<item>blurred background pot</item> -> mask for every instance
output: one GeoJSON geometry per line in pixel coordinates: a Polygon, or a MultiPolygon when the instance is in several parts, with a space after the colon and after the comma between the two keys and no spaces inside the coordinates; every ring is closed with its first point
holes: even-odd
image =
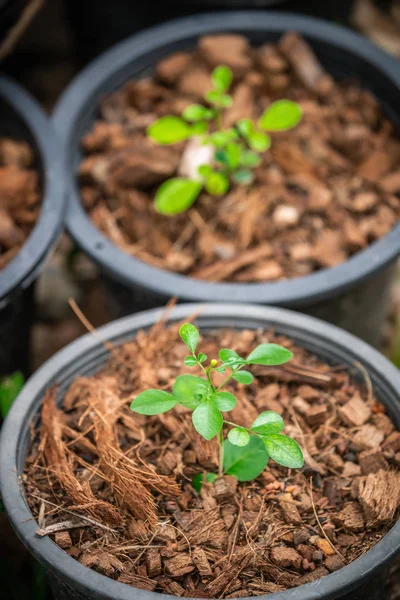
{"type": "Polygon", "coordinates": [[[162,304],[175,295],[182,301],[220,302],[225,300],[284,306],[308,313],[341,326],[373,344],[379,343],[396,258],[400,252],[400,224],[383,238],[336,267],[319,271],[307,276],[274,283],[213,283],[194,279],[158,269],[124,253],[103,236],[92,223],[82,206],[76,173],[81,158],[80,143],[82,137],[91,127],[96,117],[99,100],[131,78],[140,77],[161,59],[175,51],[193,48],[199,36],[216,32],[236,32],[246,35],[254,45],[276,39],[287,30],[297,31],[306,38],[327,70],[339,79],[357,76],[360,83],[377,96],[388,115],[395,124],[399,124],[400,74],[396,61],[362,37],[343,28],[318,19],[291,14],[268,12],[228,12],[217,14],[198,15],[159,26],[124,41],[93,62],[76,77],[59,101],[53,119],[62,145],[64,167],[68,181],[68,206],[67,225],[70,233],[80,247],[100,268],[104,275],[114,317],[162,304]]]}
{"type": "Polygon", "coordinates": [[[0,273],[0,375],[7,374],[19,369],[27,374],[29,370],[30,333],[34,315],[33,287],[36,279],[47,257],[55,245],[62,228],[64,219],[65,196],[59,151],[51,124],[37,103],[17,84],[5,77],[0,77],[0,135],[28,142],[35,155],[34,169],[38,170],[41,194],[41,207],[38,219],[29,237],[19,253],[0,273]]]}

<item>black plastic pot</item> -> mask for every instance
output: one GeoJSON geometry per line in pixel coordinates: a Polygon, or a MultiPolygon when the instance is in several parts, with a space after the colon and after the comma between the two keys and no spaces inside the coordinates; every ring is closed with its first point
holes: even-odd
{"type": "MultiPolygon", "coordinates": [[[[0,489],[9,518],[18,535],[30,551],[45,567],[50,575],[56,600],[158,600],[159,594],[135,589],[114,581],[82,565],[59,548],[48,538],[40,538],[34,534],[39,529],[27,505],[20,479],[30,439],[30,426],[38,414],[46,388],[54,384],[59,385],[59,398],[60,402],[64,391],[76,377],[89,375],[98,370],[107,360],[108,354],[98,337],[86,335],[62,350],[46,363],[28,382],[13,406],[3,427],[0,450],[0,489]]],[[[176,307],[171,313],[170,321],[179,321],[199,311],[198,323],[202,331],[213,330],[223,327],[272,329],[289,337],[331,363],[353,367],[355,361],[361,361],[369,374],[378,398],[387,408],[396,425],[400,427],[400,373],[388,360],[367,344],[340,329],[308,316],[282,309],[249,305],[212,304],[207,306],[189,304],[176,307]]],[[[311,584],[287,591],[266,596],[270,600],[387,600],[382,577],[386,568],[400,549],[400,523],[397,523],[383,539],[362,557],[339,571],[311,584]]],[[[102,340],[109,340],[118,345],[135,337],[138,330],[152,326],[162,315],[162,309],[148,311],[116,321],[100,329],[98,333],[102,340]]],[[[162,594],[161,598],[173,598],[162,594]]]]}
{"type": "Polygon", "coordinates": [[[378,97],[391,119],[398,125],[400,121],[400,70],[397,62],[362,37],[343,28],[317,19],[297,15],[266,12],[232,12],[202,15],[175,21],[130,38],[106,53],[82,71],[69,87],[57,105],[54,120],[62,145],[65,171],[69,179],[67,226],[77,243],[99,266],[108,279],[107,284],[116,315],[127,314],[133,311],[161,305],[173,295],[184,301],[231,301],[278,305],[309,313],[341,326],[373,344],[378,344],[382,322],[385,315],[394,261],[400,253],[400,224],[384,238],[337,267],[323,270],[305,277],[273,283],[242,284],[204,282],[155,268],[123,253],[95,228],[82,207],[75,173],[80,159],[80,139],[90,128],[96,116],[98,102],[105,94],[118,88],[129,78],[142,76],[160,59],[176,51],[193,47],[199,35],[217,32],[241,32],[255,44],[277,39],[286,30],[296,30],[307,38],[328,70],[338,78],[355,77],[378,97]]]}
{"type": "Polygon", "coordinates": [[[42,196],[40,216],[28,239],[19,253],[9,265],[0,272],[0,375],[7,374],[18,369],[28,374],[29,368],[29,348],[30,332],[34,314],[33,285],[46,258],[55,244],[63,224],[65,204],[64,181],[61,168],[60,153],[51,124],[39,106],[21,87],[4,76],[0,76],[0,135],[27,141],[35,151],[35,168],[39,171],[42,196]]]}
{"type": "MultiPolygon", "coordinates": [[[[288,0],[173,0],[166,3],[158,3],[155,8],[154,4],[148,3],[128,2],[125,0],[78,0],[67,0],[66,4],[68,17],[74,36],[76,47],[76,58],[82,66],[121,40],[139,31],[174,18],[191,15],[206,10],[217,10],[245,8],[266,8],[284,3],[288,0]],[[112,21],[112,27],[108,26],[112,21]]],[[[305,0],[307,4],[311,0],[305,0]]]]}

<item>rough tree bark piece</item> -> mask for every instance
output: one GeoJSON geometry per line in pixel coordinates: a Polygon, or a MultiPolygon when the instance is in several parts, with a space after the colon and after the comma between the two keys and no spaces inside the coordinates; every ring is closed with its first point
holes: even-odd
{"type": "Polygon", "coordinates": [[[298,77],[304,85],[312,90],[317,92],[323,89],[327,94],[333,86],[333,81],[329,74],[325,71],[308,43],[296,33],[292,32],[283,36],[279,43],[279,48],[283,54],[287,59],[298,77]]]}
{"type": "Polygon", "coordinates": [[[380,470],[378,473],[372,473],[367,476],[360,479],[358,483],[358,500],[361,506],[365,516],[366,526],[373,529],[390,522],[393,518],[400,502],[400,476],[398,472],[380,470]]]}
{"type": "Polygon", "coordinates": [[[357,394],[343,406],[338,409],[339,415],[345,424],[351,427],[355,427],[363,425],[370,418],[371,414],[371,410],[361,398],[359,394],[357,394]]]}
{"type": "Polygon", "coordinates": [[[169,575],[173,577],[180,577],[184,575],[192,572],[195,568],[189,555],[185,553],[180,553],[173,557],[164,561],[165,572],[169,575]]]}
{"type": "Polygon", "coordinates": [[[208,576],[212,575],[212,570],[210,566],[209,562],[203,549],[199,548],[195,548],[192,553],[192,558],[195,565],[198,571],[201,576],[208,576]]]}
{"type": "Polygon", "coordinates": [[[290,548],[282,546],[273,548],[270,553],[270,558],[273,563],[279,567],[284,568],[291,568],[299,572],[301,567],[302,562],[302,558],[300,554],[294,548],[290,548]]]}
{"type": "Polygon", "coordinates": [[[371,451],[366,451],[360,454],[358,458],[361,469],[363,475],[368,475],[371,473],[376,473],[381,470],[386,470],[389,466],[382,452],[373,450],[371,451]]]}
{"type": "Polygon", "coordinates": [[[301,525],[303,522],[300,514],[297,508],[295,501],[290,493],[284,493],[279,499],[279,505],[283,514],[284,519],[288,523],[296,525],[301,525]]]}
{"type": "Polygon", "coordinates": [[[342,511],[339,512],[338,515],[333,517],[333,522],[346,530],[353,532],[361,532],[364,527],[364,522],[363,515],[358,504],[353,502],[347,504],[342,511]]]}

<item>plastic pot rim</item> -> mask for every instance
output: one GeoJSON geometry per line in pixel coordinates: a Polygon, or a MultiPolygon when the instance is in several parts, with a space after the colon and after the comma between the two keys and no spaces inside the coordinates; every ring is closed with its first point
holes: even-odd
{"type": "MultiPolygon", "coordinates": [[[[37,559],[55,575],[85,594],[96,594],[96,598],[103,600],[131,600],[133,596],[143,600],[160,600],[160,594],[134,588],[115,581],[84,566],[64,552],[49,537],[40,538],[35,535],[38,527],[26,503],[18,472],[20,458],[21,437],[39,408],[37,399],[41,398],[49,384],[54,384],[58,377],[67,371],[75,376],[79,375],[77,364],[84,365],[91,352],[102,350],[94,356],[98,364],[106,352],[101,340],[110,340],[118,344],[133,338],[138,329],[150,327],[165,314],[164,309],[154,309],[114,321],[98,330],[98,336],[87,334],[69,345],[55,355],[32,376],[15,402],[4,424],[0,444],[0,481],[3,500],[9,517],[19,536],[37,559]]],[[[233,327],[240,328],[264,326],[274,328],[302,344],[313,343],[312,351],[326,356],[330,354],[351,363],[360,358],[369,371],[374,382],[384,390],[386,398],[390,396],[392,404],[396,405],[396,396],[400,404],[400,371],[383,356],[369,345],[343,330],[312,317],[280,308],[238,304],[183,304],[174,308],[169,315],[169,321],[179,321],[197,313],[200,324],[206,328],[233,327]]],[[[377,544],[364,555],[340,570],[312,583],[296,588],[266,596],[270,600],[334,600],[358,587],[374,576],[374,571],[381,569],[400,551],[400,520],[377,544]]],[[[396,407],[397,421],[400,424],[400,408],[396,407]]],[[[176,597],[161,595],[171,600],[176,597]]]]}
{"type": "Polygon", "coordinates": [[[400,92],[400,70],[395,60],[361,36],[342,27],[316,18],[288,13],[265,11],[230,11],[216,14],[202,14],[175,20],[135,35],[119,43],[96,59],[77,76],[64,93],[56,107],[53,120],[62,148],[65,174],[67,178],[68,194],[67,229],[81,248],[112,278],[129,287],[137,285],[167,297],[177,296],[186,301],[223,301],[263,303],[294,307],[311,305],[347,291],[393,261],[400,253],[400,223],[383,238],[336,267],[322,270],[309,275],[279,282],[259,283],[220,283],[203,281],[157,268],[125,253],[105,237],[92,223],[82,205],[75,172],[74,158],[76,154],[74,131],[88,107],[99,101],[103,92],[99,90],[109,81],[120,84],[130,78],[117,75],[131,62],[171,43],[208,33],[233,31],[252,32],[297,30],[304,35],[342,49],[367,61],[393,82],[400,92]]]}
{"type": "Polygon", "coordinates": [[[11,108],[28,129],[36,144],[35,154],[39,159],[42,167],[41,206],[38,219],[28,238],[19,252],[9,265],[0,271],[0,304],[7,304],[14,292],[19,288],[26,289],[35,279],[49,252],[55,244],[62,229],[66,206],[64,188],[65,178],[63,174],[61,157],[53,126],[37,102],[17,83],[2,74],[0,80],[0,96],[11,108]]]}

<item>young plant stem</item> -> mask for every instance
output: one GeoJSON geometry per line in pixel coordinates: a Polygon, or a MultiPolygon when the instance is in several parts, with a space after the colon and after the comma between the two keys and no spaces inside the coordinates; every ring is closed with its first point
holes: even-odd
{"type": "Polygon", "coordinates": [[[208,382],[211,388],[211,391],[214,392],[216,391],[212,381],[211,379],[210,372],[211,369],[210,368],[206,370],[205,371],[208,380],[208,382]]]}
{"type": "Polygon", "coordinates": [[[223,473],[224,453],[224,448],[223,444],[224,440],[223,435],[223,430],[222,428],[218,435],[219,449],[219,477],[223,477],[223,473]]]}
{"type": "Polygon", "coordinates": [[[217,389],[216,391],[218,391],[225,386],[228,381],[232,378],[233,374],[234,374],[239,371],[242,367],[243,366],[241,366],[236,369],[232,370],[232,371],[229,376],[225,379],[217,389]]]}

